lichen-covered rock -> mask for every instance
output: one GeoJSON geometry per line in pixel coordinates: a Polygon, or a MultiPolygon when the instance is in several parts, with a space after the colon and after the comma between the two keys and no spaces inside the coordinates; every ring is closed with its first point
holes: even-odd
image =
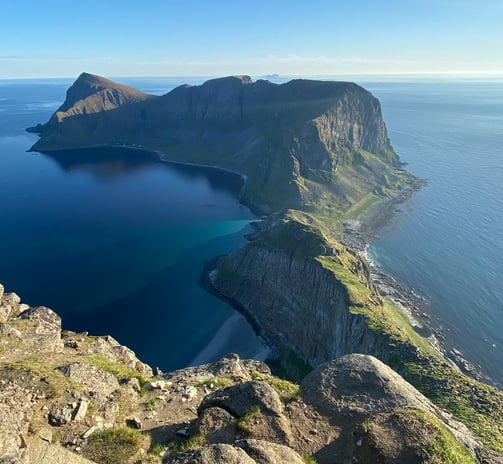
{"type": "Polygon", "coordinates": [[[107,398],[120,387],[119,383],[116,377],[109,373],[93,365],[79,362],[75,362],[61,367],[59,369],[65,376],[70,378],[79,382],[87,392],[92,392],[94,397],[96,394],[102,398],[107,398]]]}
{"type": "Polygon", "coordinates": [[[326,414],[365,415],[369,415],[403,406],[433,411],[431,402],[393,370],[373,356],[358,354],[344,356],[319,366],[306,377],[301,384],[302,392],[304,401],[315,405],[319,411],[326,414]]]}
{"type": "Polygon", "coordinates": [[[247,439],[237,441],[235,445],[245,450],[248,455],[258,463],[263,464],[282,464],[286,463],[291,464],[305,464],[304,460],[297,452],[286,446],[277,444],[262,440],[247,439]]]}
{"type": "Polygon", "coordinates": [[[257,462],[248,456],[246,452],[239,448],[226,444],[213,444],[197,450],[193,450],[167,457],[163,462],[167,464],[257,464],[257,462]]]}
{"type": "Polygon", "coordinates": [[[283,405],[277,392],[271,386],[264,382],[258,381],[249,381],[222,389],[205,396],[198,409],[198,414],[200,414],[206,409],[212,407],[218,407],[224,409],[236,417],[242,417],[254,407],[259,407],[262,412],[280,416],[283,411],[283,405]]]}
{"type": "Polygon", "coordinates": [[[20,319],[29,320],[31,323],[23,335],[24,341],[34,346],[35,349],[44,349],[56,351],[61,351],[63,348],[63,343],[61,337],[61,318],[55,312],[48,308],[43,306],[29,308],[20,314],[20,319]]]}
{"type": "Polygon", "coordinates": [[[198,418],[192,428],[191,435],[197,435],[204,436],[209,444],[224,443],[233,444],[236,439],[237,430],[236,429],[236,418],[224,409],[217,407],[211,407],[204,410],[198,418]]]}

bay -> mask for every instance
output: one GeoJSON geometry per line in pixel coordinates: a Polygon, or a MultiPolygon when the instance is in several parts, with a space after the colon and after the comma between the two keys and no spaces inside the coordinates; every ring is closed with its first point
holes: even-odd
{"type": "MultiPolygon", "coordinates": [[[[226,304],[202,289],[199,280],[205,263],[216,256],[229,253],[244,243],[253,214],[237,200],[242,181],[239,176],[212,169],[176,165],[160,162],[154,155],[135,150],[99,150],[63,153],[56,158],[40,154],[25,153],[37,138],[24,132],[24,128],[46,120],[63,100],[69,81],[56,79],[39,81],[0,81],[0,280],[8,291],[17,291],[29,305],[48,305],[62,316],[64,328],[96,334],[109,334],[133,349],[141,359],[164,370],[184,367],[194,359],[204,363],[229,352],[236,352],[245,357],[265,357],[267,349],[243,317],[226,304]],[[220,330],[228,325],[233,323],[233,330],[220,330]]],[[[174,85],[164,80],[155,83],[163,93],[174,85]]]]}

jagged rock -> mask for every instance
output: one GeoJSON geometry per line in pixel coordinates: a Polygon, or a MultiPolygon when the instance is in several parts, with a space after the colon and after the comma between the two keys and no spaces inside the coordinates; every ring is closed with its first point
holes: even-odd
{"type": "Polygon", "coordinates": [[[286,463],[291,464],[305,464],[304,460],[297,452],[286,446],[281,445],[262,440],[247,439],[245,440],[240,440],[235,443],[236,446],[245,450],[248,455],[258,463],[263,464],[282,464],[286,463]]]}
{"type": "Polygon", "coordinates": [[[3,297],[2,298],[4,303],[13,306],[19,305],[21,300],[21,298],[17,294],[13,292],[8,292],[10,293],[3,293],[3,297]]]}
{"type": "Polygon", "coordinates": [[[257,462],[249,457],[242,449],[225,444],[217,444],[213,445],[210,445],[197,450],[192,450],[184,453],[180,453],[166,458],[163,462],[167,464],[257,464],[257,462]]]}
{"type": "Polygon", "coordinates": [[[62,426],[71,422],[73,418],[73,416],[75,409],[72,405],[65,404],[63,405],[54,405],[50,411],[48,417],[49,423],[54,426],[62,426]]]}
{"type": "Polygon", "coordinates": [[[212,363],[186,368],[164,374],[165,378],[173,382],[183,382],[193,378],[194,381],[216,377],[227,377],[236,381],[247,381],[252,380],[251,372],[258,372],[266,376],[270,376],[271,372],[268,366],[263,362],[252,360],[242,360],[237,354],[229,354],[212,363]]]}
{"type": "Polygon", "coordinates": [[[241,417],[253,408],[258,406],[262,412],[280,416],[283,411],[283,406],[278,394],[271,386],[264,382],[258,381],[249,381],[222,389],[212,393],[206,396],[198,407],[198,416],[206,409],[212,407],[218,407],[224,409],[236,417],[241,417]]]}
{"type": "Polygon", "coordinates": [[[63,343],[61,339],[61,318],[55,312],[45,306],[40,306],[27,309],[19,315],[20,319],[30,320],[31,323],[28,329],[23,334],[23,338],[25,342],[33,345],[36,349],[40,350],[44,349],[56,351],[61,351],[63,348],[63,343]]]}
{"type": "Polygon", "coordinates": [[[114,362],[118,362],[138,371],[139,372],[148,376],[152,376],[152,368],[139,360],[131,349],[122,345],[111,336],[104,336],[102,337],[96,337],[92,343],[93,351],[104,356],[114,362]]]}
{"type": "Polygon", "coordinates": [[[65,376],[80,382],[87,391],[95,393],[104,398],[106,398],[119,388],[119,382],[113,375],[93,365],[77,362],[58,368],[65,376]]]}
{"type": "Polygon", "coordinates": [[[0,303],[2,299],[4,294],[4,287],[1,283],[0,286],[0,303]]]}
{"type": "Polygon", "coordinates": [[[224,409],[217,407],[211,407],[203,411],[196,421],[191,431],[191,435],[200,435],[205,437],[210,444],[223,443],[233,444],[236,438],[236,418],[224,409]]]}
{"type": "Polygon", "coordinates": [[[27,433],[29,424],[33,415],[33,411],[32,406],[26,397],[26,392],[21,384],[20,385],[0,379],[0,456],[10,456],[17,459],[21,459],[24,453],[22,436],[27,433]]]}

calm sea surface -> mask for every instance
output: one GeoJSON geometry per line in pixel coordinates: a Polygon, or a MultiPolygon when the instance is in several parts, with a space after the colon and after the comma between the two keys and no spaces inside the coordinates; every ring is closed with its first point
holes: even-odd
{"type": "Polygon", "coordinates": [[[396,221],[380,233],[381,237],[370,250],[373,260],[403,283],[413,288],[427,299],[429,311],[436,325],[444,328],[448,348],[458,348],[467,359],[481,366],[494,381],[503,386],[503,86],[503,81],[480,80],[469,82],[449,82],[363,83],[380,99],[392,144],[411,172],[428,180],[428,185],[410,202],[402,207],[396,221]]]}
{"type": "MultiPolygon", "coordinates": [[[[199,287],[198,280],[205,260],[231,251],[242,244],[252,214],[235,200],[241,180],[221,172],[157,163],[145,156],[124,164],[120,155],[109,161],[60,163],[44,155],[24,153],[37,138],[24,132],[24,127],[45,121],[63,100],[71,80],[46,80],[38,81],[0,81],[0,283],[20,294],[27,303],[50,305],[62,315],[66,328],[100,334],[109,333],[134,349],[143,360],[167,370],[233,351],[249,356],[257,355],[264,348],[240,315],[199,287]]],[[[372,247],[371,256],[377,264],[425,297],[434,323],[444,328],[448,346],[457,348],[471,361],[482,366],[495,381],[503,384],[503,139],[503,81],[456,82],[360,82],[380,99],[392,144],[411,172],[430,181],[409,203],[402,205],[396,221],[379,233],[381,238],[372,247]]],[[[126,82],[148,92],[162,94],[187,79],[132,79],[126,82]]]]}
{"type": "MultiPolygon", "coordinates": [[[[226,304],[203,290],[198,283],[205,262],[218,255],[228,253],[242,245],[253,214],[236,200],[243,181],[238,176],[220,171],[162,163],[137,151],[110,154],[93,152],[91,162],[82,162],[92,154],[80,153],[79,158],[69,153],[62,163],[45,155],[25,152],[37,138],[24,132],[25,127],[45,121],[63,100],[70,81],[63,80],[41,81],[0,81],[0,280],[8,291],[17,291],[29,305],[47,305],[61,314],[65,328],[97,334],[110,334],[135,350],[141,359],[164,370],[182,367],[192,362],[204,362],[231,351],[247,357],[264,356],[264,347],[245,320],[226,304]]],[[[162,92],[170,88],[170,82],[141,81],[145,90],[162,92]]]]}

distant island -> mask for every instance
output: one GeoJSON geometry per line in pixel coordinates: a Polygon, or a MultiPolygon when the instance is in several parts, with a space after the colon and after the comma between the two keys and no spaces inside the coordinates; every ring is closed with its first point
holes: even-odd
{"type": "MultiPolygon", "coordinates": [[[[207,288],[231,303],[248,318],[277,354],[277,362],[293,378],[300,378],[305,371],[347,354],[360,353],[374,356],[395,370],[438,406],[449,411],[465,424],[486,446],[503,455],[503,392],[464,374],[448,360],[432,334],[415,324],[396,303],[387,297],[375,281],[363,253],[375,227],[385,219],[394,205],[409,196],[425,182],[405,171],[389,140],[378,100],[363,88],[353,83],[297,80],[278,85],[265,80],[254,82],[247,76],[234,76],[211,80],[200,86],[181,86],[162,96],[153,96],[84,72],[69,89],[65,101],[48,122],[28,129],[41,135],[31,150],[56,155],[72,156],[72,150],[96,147],[130,147],[157,153],[163,160],[217,167],[239,173],[246,179],[240,199],[262,218],[256,225],[256,231],[245,246],[228,256],[217,259],[205,278],[207,288]]],[[[479,456],[479,462],[501,462],[488,459],[479,456]]],[[[471,372],[470,366],[460,365],[467,373],[471,372]]]]}

